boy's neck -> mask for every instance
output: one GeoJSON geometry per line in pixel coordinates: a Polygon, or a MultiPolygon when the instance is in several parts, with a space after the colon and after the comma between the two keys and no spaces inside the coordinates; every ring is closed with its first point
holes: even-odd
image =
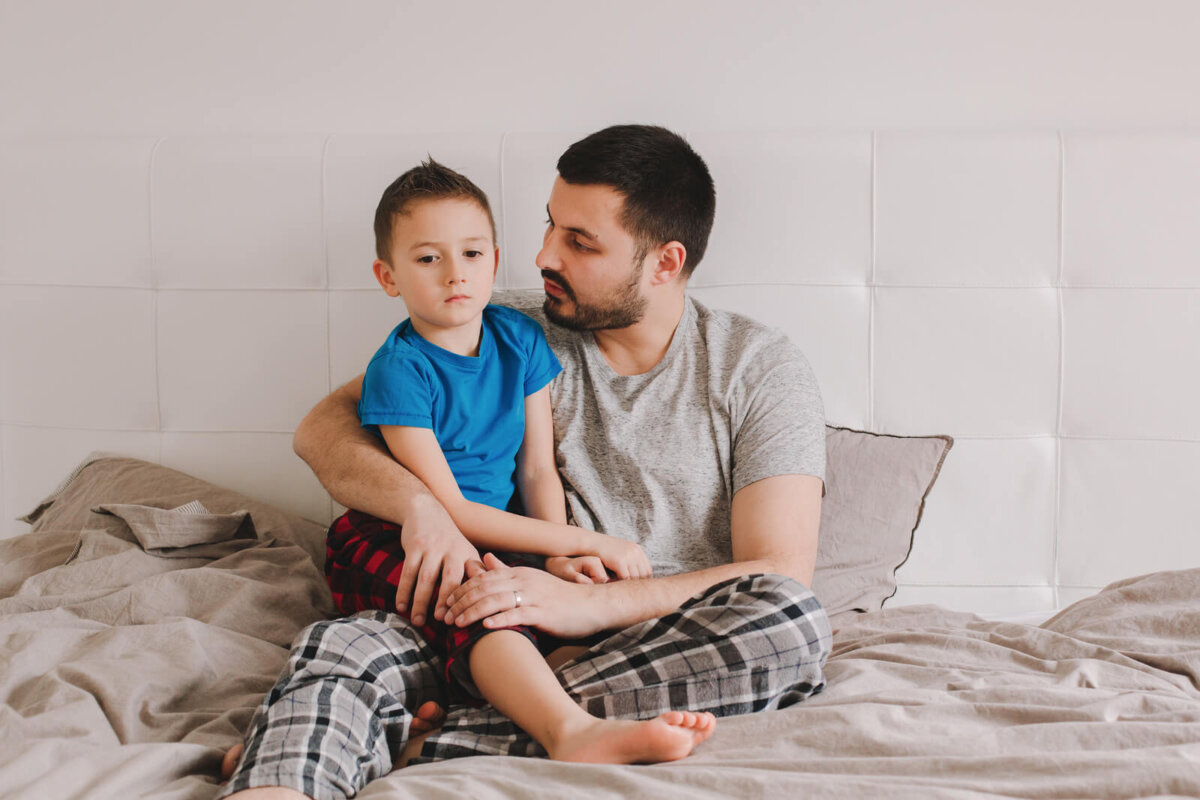
{"type": "Polygon", "coordinates": [[[451,328],[433,326],[416,317],[410,316],[410,321],[414,330],[425,340],[447,351],[466,357],[478,357],[481,338],[482,314],[467,323],[451,328]]]}

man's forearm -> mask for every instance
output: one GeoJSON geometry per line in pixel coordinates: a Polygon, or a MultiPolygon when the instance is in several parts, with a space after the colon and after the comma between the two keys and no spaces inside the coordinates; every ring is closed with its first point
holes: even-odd
{"type": "Polygon", "coordinates": [[[754,560],[721,565],[693,572],[683,573],[661,578],[616,581],[594,587],[603,596],[603,603],[597,604],[604,616],[598,629],[621,629],[649,619],[661,617],[676,610],[689,598],[717,584],[731,579],[754,574],[771,573],[788,574],[793,571],[790,566],[769,560],[754,560]]]}
{"type": "Polygon", "coordinates": [[[318,479],[334,499],[344,505],[402,526],[415,504],[437,502],[422,482],[395,461],[382,443],[360,426],[356,408],[359,383],[354,381],[331,394],[310,411],[297,429],[294,439],[294,450],[310,467],[318,479]]]}

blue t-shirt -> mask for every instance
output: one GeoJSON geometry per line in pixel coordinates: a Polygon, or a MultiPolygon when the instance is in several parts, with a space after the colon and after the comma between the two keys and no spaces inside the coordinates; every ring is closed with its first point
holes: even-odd
{"type": "Polygon", "coordinates": [[[484,308],[478,357],[462,356],[439,347],[419,336],[408,319],[398,325],[368,364],[357,413],[363,426],[379,436],[379,425],[432,428],[464,498],[505,510],[514,493],[516,456],[524,438],[524,399],[547,385],[562,369],[547,343],[541,326],[525,314],[503,306],[489,305],[484,308]]]}

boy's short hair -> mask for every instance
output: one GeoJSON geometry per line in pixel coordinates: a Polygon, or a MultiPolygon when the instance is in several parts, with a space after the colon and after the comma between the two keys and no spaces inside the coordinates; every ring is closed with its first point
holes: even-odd
{"type": "Polygon", "coordinates": [[[617,125],[599,131],[571,145],[556,163],[559,174],[568,184],[610,186],[625,198],[620,222],[637,244],[639,261],[653,248],[670,241],[678,241],[686,247],[685,276],[689,276],[703,257],[715,215],[715,186],[705,162],[682,137],[662,127],[645,125],[617,125]]]}
{"type": "Polygon", "coordinates": [[[448,199],[463,199],[475,201],[488,217],[494,243],[496,236],[495,223],[487,196],[481,189],[465,176],[428,157],[426,161],[402,174],[385,189],[376,210],[374,224],[377,258],[391,265],[391,247],[395,216],[406,213],[407,208],[415,202],[448,199]]]}

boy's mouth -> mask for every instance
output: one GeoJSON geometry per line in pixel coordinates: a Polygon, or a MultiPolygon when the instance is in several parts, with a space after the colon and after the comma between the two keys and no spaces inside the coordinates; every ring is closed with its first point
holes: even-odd
{"type": "Polygon", "coordinates": [[[471,297],[467,295],[460,294],[452,296],[445,301],[446,303],[450,303],[458,301],[467,300],[471,297]]]}

